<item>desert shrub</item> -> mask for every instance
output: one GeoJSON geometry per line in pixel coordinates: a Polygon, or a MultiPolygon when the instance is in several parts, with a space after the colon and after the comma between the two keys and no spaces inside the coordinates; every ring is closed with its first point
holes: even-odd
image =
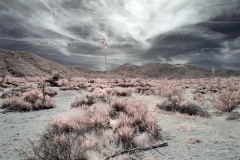
{"type": "Polygon", "coordinates": [[[61,87],[68,85],[69,82],[68,79],[59,79],[57,82],[58,86],[61,87]]]}
{"type": "Polygon", "coordinates": [[[188,102],[180,101],[180,98],[177,96],[173,97],[173,96],[169,99],[165,98],[162,104],[157,104],[157,106],[159,109],[168,111],[173,112],[178,112],[183,114],[187,114],[192,116],[193,115],[198,115],[204,117],[208,117],[210,116],[208,112],[200,107],[196,104],[188,102]]]}
{"type": "Polygon", "coordinates": [[[45,92],[45,94],[51,97],[53,97],[57,95],[57,93],[58,95],[57,90],[51,89],[46,89],[45,92]]]}
{"type": "Polygon", "coordinates": [[[123,111],[125,108],[127,104],[126,103],[123,99],[117,98],[116,98],[111,102],[111,106],[113,110],[114,111],[118,111],[116,112],[120,111],[123,111]]]}
{"type": "Polygon", "coordinates": [[[23,99],[22,97],[13,96],[11,97],[7,97],[4,101],[4,102],[1,107],[3,109],[5,109],[13,111],[28,111],[32,110],[32,107],[31,103],[28,102],[23,99]]]}
{"type": "Polygon", "coordinates": [[[13,90],[11,91],[6,92],[1,95],[1,98],[6,99],[4,98],[16,96],[19,97],[22,95],[22,92],[13,90]]]}
{"type": "Polygon", "coordinates": [[[65,160],[65,159],[72,160],[85,160],[87,159],[85,154],[84,153],[84,147],[80,146],[83,142],[83,137],[79,136],[77,133],[65,134],[58,135],[54,134],[51,132],[47,132],[42,136],[41,136],[40,140],[36,141],[31,141],[31,148],[27,150],[24,154],[26,159],[31,160],[43,160],[41,159],[48,160],[52,159],[65,160]]]}
{"type": "Polygon", "coordinates": [[[95,100],[93,96],[91,96],[87,95],[83,97],[79,95],[77,95],[74,101],[71,105],[72,108],[75,108],[80,107],[84,105],[90,106],[95,103],[95,100]]]}
{"type": "Polygon", "coordinates": [[[32,104],[32,109],[35,110],[49,109],[54,108],[56,107],[55,102],[55,101],[48,96],[45,96],[45,100],[38,99],[33,103],[32,104]]]}
{"type": "Polygon", "coordinates": [[[179,84],[175,81],[169,80],[160,80],[157,87],[155,89],[154,93],[161,96],[165,98],[170,98],[172,96],[177,96],[182,94],[183,90],[181,84],[179,84]]]}
{"type": "Polygon", "coordinates": [[[35,103],[38,99],[42,100],[43,99],[43,95],[42,94],[39,90],[34,89],[32,90],[31,90],[27,92],[25,92],[23,96],[24,96],[24,100],[30,102],[31,103],[35,103]]]}
{"type": "Polygon", "coordinates": [[[160,128],[158,124],[157,125],[157,120],[149,113],[147,113],[144,117],[144,119],[142,123],[142,126],[141,127],[156,137],[160,137],[160,128]]]}
{"type": "Polygon", "coordinates": [[[93,113],[89,115],[89,122],[88,120],[87,125],[91,128],[96,129],[94,130],[98,130],[100,129],[109,127],[110,119],[110,117],[109,117],[107,112],[93,112],[93,113]]]}
{"type": "Polygon", "coordinates": [[[56,107],[55,103],[49,96],[45,96],[45,98],[43,98],[42,94],[40,91],[36,90],[31,90],[29,91],[24,93],[19,95],[19,96],[14,95],[12,96],[6,97],[2,106],[2,108],[4,108],[8,110],[17,111],[28,111],[35,110],[48,109],[56,107]]]}
{"type": "Polygon", "coordinates": [[[97,98],[103,101],[103,102],[107,102],[107,92],[106,94],[105,90],[98,88],[97,88],[93,90],[93,95],[97,98]]]}
{"type": "Polygon", "coordinates": [[[127,149],[132,148],[133,144],[132,140],[133,140],[134,133],[134,129],[127,125],[123,125],[125,126],[122,126],[116,129],[115,133],[118,141],[119,145],[122,145],[124,149],[127,149]]]}
{"type": "Polygon", "coordinates": [[[131,126],[133,123],[133,118],[132,118],[126,114],[122,112],[119,114],[118,120],[119,118],[118,123],[118,127],[125,126],[131,126]]]}
{"type": "Polygon", "coordinates": [[[121,107],[117,107],[118,109],[114,108],[115,112],[118,112],[117,116],[112,119],[110,115],[111,110],[106,111],[88,110],[81,110],[74,108],[76,116],[70,117],[60,117],[56,119],[48,126],[46,131],[37,143],[32,143],[30,150],[26,155],[31,159],[71,159],[104,159],[109,156],[121,151],[138,147],[144,144],[148,146],[159,142],[160,128],[156,120],[152,115],[148,113],[147,108],[141,102],[135,101],[128,103],[121,101],[120,104],[125,104],[121,107]],[[139,113],[141,116],[141,122],[139,119],[139,123],[134,123],[135,113],[139,113]],[[116,127],[112,128],[110,124],[114,119],[117,123],[116,127]],[[134,111],[126,110],[126,106],[130,106],[135,109],[134,111]],[[138,108],[144,111],[143,112],[139,112],[138,108]]]}
{"type": "Polygon", "coordinates": [[[135,88],[135,92],[138,93],[148,95],[155,94],[154,90],[152,89],[148,86],[144,87],[139,86],[135,88]]]}
{"type": "Polygon", "coordinates": [[[114,93],[116,96],[121,96],[123,97],[126,96],[130,96],[131,95],[131,91],[127,90],[116,90],[115,88],[114,93]]]}
{"type": "Polygon", "coordinates": [[[215,108],[220,110],[224,112],[230,112],[234,110],[240,103],[240,92],[232,92],[228,90],[223,90],[219,92],[219,98],[216,100],[215,100],[213,105],[215,108]]]}

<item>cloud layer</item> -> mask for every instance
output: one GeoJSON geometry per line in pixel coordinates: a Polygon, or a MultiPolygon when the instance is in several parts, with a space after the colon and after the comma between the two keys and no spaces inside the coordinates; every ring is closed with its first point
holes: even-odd
{"type": "Polygon", "coordinates": [[[0,48],[16,50],[29,50],[62,63],[70,65],[75,65],[80,64],[93,69],[104,70],[104,61],[102,52],[100,48],[100,39],[104,36],[107,40],[109,45],[108,58],[109,63],[112,68],[125,63],[142,64],[152,62],[172,63],[193,64],[206,67],[215,65],[219,68],[234,68],[240,63],[235,60],[239,57],[239,48],[240,27],[239,14],[240,2],[237,0],[220,0],[216,1],[202,0],[140,0],[121,0],[117,1],[107,0],[60,0],[56,1],[48,0],[2,0],[0,3],[0,48]]]}

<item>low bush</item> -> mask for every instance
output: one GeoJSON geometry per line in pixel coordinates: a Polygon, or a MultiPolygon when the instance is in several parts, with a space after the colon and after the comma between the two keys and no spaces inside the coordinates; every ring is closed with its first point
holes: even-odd
{"type": "Polygon", "coordinates": [[[130,94],[132,93],[128,90],[114,90],[114,94],[117,96],[122,96],[123,97],[132,95],[130,94]]]}
{"type": "Polygon", "coordinates": [[[45,96],[45,99],[43,96],[41,92],[37,90],[31,90],[29,91],[24,93],[19,96],[14,96],[16,95],[6,97],[3,104],[1,108],[8,110],[15,111],[29,111],[33,110],[50,109],[56,107],[55,103],[49,96],[45,96]]]}
{"type": "Polygon", "coordinates": [[[11,97],[7,97],[4,101],[4,102],[1,107],[3,109],[5,109],[13,111],[28,111],[32,110],[32,104],[24,100],[22,97],[13,96],[11,97]]]}
{"type": "Polygon", "coordinates": [[[191,116],[194,115],[198,115],[204,117],[210,117],[210,114],[208,112],[197,105],[193,103],[188,102],[180,101],[179,97],[173,97],[173,96],[169,99],[165,98],[163,103],[161,104],[157,104],[157,106],[156,107],[162,110],[168,111],[171,112],[178,112],[183,114],[187,114],[191,116]]]}
{"type": "Polygon", "coordinates": [[[53,97],[57,95],[58,94],[57,90],[51,89],[47,89],[46,91],[45,89],[45,94],[51,97],[53,97]]]}
{"type": "Polygon", "coordinates": [[[77,95],[74,101],[71,105],[72,108],[75,108],[80,107],[84,105],[90,106],[95,103],[95,100],[93,96],[91,96],[87,95],[83,97],[79,95],[77,95]]]}

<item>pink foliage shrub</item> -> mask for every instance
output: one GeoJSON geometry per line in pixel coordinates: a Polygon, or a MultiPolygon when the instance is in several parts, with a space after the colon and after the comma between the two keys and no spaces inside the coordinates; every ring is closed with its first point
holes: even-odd
{"type": "Polygon", "coordinates": [[[53,97],[57,95],[58,94],[57,90],[51,89],[46,89],[45,92],[45,94],[51,97],[53,97]]]}
{"type": "Polygon", "coordinates": [[[115,133],[118,140],[118,143],[123,145],[123,148],[126,149],[132,148],[132,141],[134,134],[134,130],[129,126],[126,125],[122,126],[116,129],[115,133]]]}
{"type": "Polygon", "coordinates": [[[43,96],[41,92],[35,89],[34,89],[27,92],[23,93],[23,95],[19,96],[20,97],[16,96],[7,97],[4,102],[2,106],[2,108],[15,111],[28,111],[33,110],[48,109],[56,107],[55,103],[49,96],[45,96],[45,98],[43,98],[43,96]]]}
{"type": "Polygon", "coordinates": [[[8,97],[5,99],[3,104],[1,108],[4,109],[6,109],[14,111],[28,111],[32,110],[32,106],[31,103],[30,103],[26,101],[21,97],[14,96],[12,97],[8,97]]]}
{"type": "Polygon", "coordinates": [[[230,112],[234,110],[240,103],[240,92],[238,91],[233,92],[229,90],[223,90],[219,92],[219,96],[218,100],[214,101],[214,107],[224,112],[230,112]]]}
{"type": "Polygon", "coordinates": [[[127,104],[126,103],[123,99],[117,98],[115,98],[111,103],[111,107],[112,107],[114,111],[120,111],[124,110],[127,104]]]}
{"type": "Polygon", "coordinates": [[[157,123],[157,120],[149,113],[147,113],[144,118],[143,124],[142,125],[144,126],[141,126],[147,130],[145,131],[147,131],[156,136],[159,136],[160,127],[159,126],[157,123]]]}
{"type": "Polygon", "coordinates": [[[119,90],[115,89],[114,92],[115,95],[118,96],[124,96],[122,97],[126,96],[130,96],[131,95],[131,91],[129,90],[119,90]]]}
{"type": "Polygon", "coordinates": [[[118,120],[119,119],[118,123],[118,127],[125,126],[125,125],[130,126],[133,124],[133,119],[126,114],[122,112],[119,114],[118,120]]]}
{"type": "Polygon", "coordinates": [[[88,124],[89,127],[97,130],[98,129],[109,127],[110,119],[110,118],[107,112],[95,112],[91,114],[90,115],[90,116],[88,124]]]}
{"type": "Polygon", "coordinates": [[[77,95],[74,101],[71,105],[72,108],[75,108],[80,107],[85,105],[90,106],[95,103],[94,97],[92,96],[87,95],[83,97],[79,95],[77,95]]]}

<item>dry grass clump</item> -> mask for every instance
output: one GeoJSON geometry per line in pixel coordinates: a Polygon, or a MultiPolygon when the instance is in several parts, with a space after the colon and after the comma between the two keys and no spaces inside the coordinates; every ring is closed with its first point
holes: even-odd
{"type": "Polygon", "coordinates": [[[112,107],[114,111],[119,112],[119,111],[123,111],[127,105],[127,104],[124,100],[119,98],[115,98],[111,103],[111,107],[112,107]]]}
{"type": "Polygon", "coordinates": [[[33,110],[50,109],[56,107],[55,102],[48,96],[43,97],[42,93],[39,91],[35,89],[29,91],[24,93],[20,96],[15,96],[6,97],[3,104],[1,108],[6,109],[12,111],[29,111],[33,110]]]}
{"type": "Polygon", "coordinates": [[[210,115],[207,111],[201,108],[196,104],[188,102],[183,101],[182,102],[178,96],[171,96],[169,99],[165,98],[163,102],[163,103],[155,105],[159,108],[159,109],[164,110],[171,112],[178,112],[183,114],[187,114],[191,116],[194,115],[198,115],[204,117],[209,117],[210,115]]]}
{"type": "Polygon", "coordinates": [[[71,105],[72,108],[75,108],[80,107],[85,105],[90,106],[95,103],[95,100],[93,96],[91,96],[87,95],[82,97],[81,95],[77,95],[74,101],[71,105]]]}

